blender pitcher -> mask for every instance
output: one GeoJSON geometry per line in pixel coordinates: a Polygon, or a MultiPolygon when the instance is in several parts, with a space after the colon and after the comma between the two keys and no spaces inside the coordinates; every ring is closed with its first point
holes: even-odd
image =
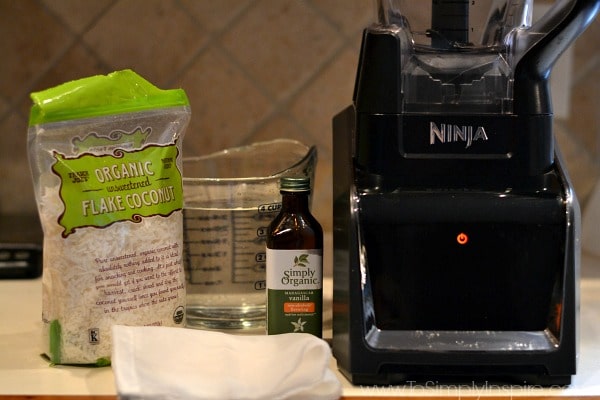
{"type": "Polygon", "coordinates": [[[265,273],[267,228],[281,208],[281,196],[279,190],[279,181],[282,176],[309,176],[313,183],[317,156],[316,146],[310,147],[294,140],[278,139],[225,150],[201,157],[183,158],[184,223],[184,266],[187,284],[187,327],[222,330],[264,328],[266,319],[266,277],[265,273]]]}

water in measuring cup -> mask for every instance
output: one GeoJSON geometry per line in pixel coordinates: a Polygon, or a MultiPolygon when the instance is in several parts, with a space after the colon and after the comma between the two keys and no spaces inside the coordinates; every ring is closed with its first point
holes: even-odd
{"type": "Polygon", "coordinates": [[[184,208],[184,258],[187,286],[187,326],[211,329],[242,329],[264,327],[266,315],[266,295],[265,256],[267,227],[280,209],[280,203],[273,203],[245,209],[184,208]]]}

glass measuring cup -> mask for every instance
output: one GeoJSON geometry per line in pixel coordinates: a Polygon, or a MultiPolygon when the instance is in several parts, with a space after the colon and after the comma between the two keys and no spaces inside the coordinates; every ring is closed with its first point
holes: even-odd
{"type": "Polygon", "coordinates": [[[265,252],[267,227],[282,207],[278,184],[280,177],[290,175],[308,175],[313,183],[317,156],[316,146],[310,147],[294,140],[278,139],[225,150],[205,156],[183,159],[184,217],[184,259],[187,287],[187,326],[208,329],[246,329],[264,326],[266,314],[265,252]]]}

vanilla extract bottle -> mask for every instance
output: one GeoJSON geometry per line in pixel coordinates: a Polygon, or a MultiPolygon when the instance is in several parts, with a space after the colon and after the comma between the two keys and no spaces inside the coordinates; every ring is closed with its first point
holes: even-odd
{"type": "Polygon", "coordinates": [[[323,234],[322,227],[309,210],[310,178],[303,177],[283,177],[280,182],[280,192],[282,196],[282,209],[269,226],[267,238],[266,261],[267,309],[267,335],[295,332],[309,333],[322,338],[322,284],[323,234]]]}

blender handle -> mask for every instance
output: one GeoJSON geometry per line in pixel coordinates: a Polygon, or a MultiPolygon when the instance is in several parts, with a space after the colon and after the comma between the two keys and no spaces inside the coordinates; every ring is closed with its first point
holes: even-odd
{"type": "Polygon", "coordinates": [[[514,113],[520,115],[529,115],[552,114],[552,109],[548,78],[555,63],[560,56],[593,20],[600,8],[600,0],[564,0],[558,2],[536,23],[525,33],[529,38],[532,33],[542,33],[543,37],[529,47],[516,65],[514,79],[514,113]]]}

